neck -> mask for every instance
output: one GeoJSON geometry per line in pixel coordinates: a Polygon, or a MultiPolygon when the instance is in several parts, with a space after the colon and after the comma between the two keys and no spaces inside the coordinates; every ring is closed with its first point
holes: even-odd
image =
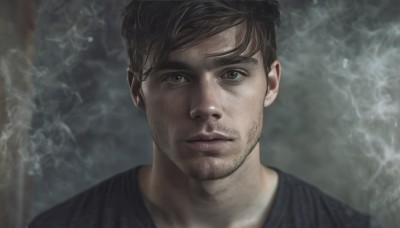
{"type": "Polygon", "coordinates": [[[277,184],[277,176],[275,172],[263,166],[260,161],[259,154],[259,144],[257,144],[253,150],[239,168],[233,173],[227,177],[216,180],[197,180],[190,177],[185,174],[176,166],[171,162],[165,162],[165,155],[160,151],[154,151],[154,155],[153,164],[142,169],[139,174],[139,183],[145,199],[146,205],[156,224],[160,227],[164,226],[183,227],[196,227],[200,226],[209,227],[257,227],[262,225],[266,219],[273,197],[277,184]]]}

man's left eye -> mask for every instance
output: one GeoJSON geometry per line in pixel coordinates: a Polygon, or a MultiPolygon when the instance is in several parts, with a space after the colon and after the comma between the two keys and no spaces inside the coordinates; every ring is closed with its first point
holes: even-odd
{"type": "Polygon", "coordinates": [[[245,76],[245,74],[239,71],[235,70],[228,70],[230,71],[226,71],[222,76],[222,79],[232,80],[234,81],[238,81],[242,80],[245,76]]]}

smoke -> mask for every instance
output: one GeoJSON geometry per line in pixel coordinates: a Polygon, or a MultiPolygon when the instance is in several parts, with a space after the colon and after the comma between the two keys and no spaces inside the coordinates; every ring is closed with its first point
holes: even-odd
{"type": "Polygon", "coordinates": [[[104,26],[104,21],[100,19],[98,10],[94,8],[94,3],[82,6],[77,3],[67,4],[61,1],[45,1],[40,4],[38,15],[38,25],[36,41],[37,55],[36,63],[37,69],[35,73],[34,84],[37,90],[35,94],[35,103],[37,107],[34,118],[31,138],[30,151],[35,151],[36,155],[40,154],[40,157],[30,170],[32,175],[39,174],[43,174],[43,163],[52,163],[56,168],[65,161],[57,157],[64,151],[70,151],[67,153],[78,155],[80,152],[76,142],[76,136],[69,122],[72,117],[81,107],[84,102],[78,85],[72,81],[73,77],[74,69],[79,66],[79,62],[82,58],[83,53],[89,50],[94,39],[91,35],[95,29],[104,26]]]}
{"type": "MultiPolygon", "coordinates": [[[[398,3],[394,1],[282,1],[282,25],[278,32],[278,50],[283,72],[278,99],[266,112],[262,151],[263,161],[304,178],[329,193],[353,206],[374,216],[387,227],[398,227],[400,223],[397,215],[400,210],[400,146],[398,141],[400,108],[400,81],[400,21],[397,15],[398,3]]],[[[31,212],[32,217],[44,210],[64,200],[110,175],[150,160],[150,141],[144,119],[132,106],[125,77],[127,61],[119,30],[120,23],[119,16],[122,4],[97,0],[83,1],[71,1],[47,0],[41,2],[38,8],[35,47],[35,56],[33,64],[17,50],[11,50],[0,59],[0,78],[3,82],[7,101],[6,113],[7,119],[0,137],[0,164],[4,167],[15,165],[10,148],[5,148],[5,143],[9,138],[18,136],[22,145],[17,152],[21,158],[18,165],[26,167],[26,172],[32,179],[33,188],[31,212]],[[18,61],[26,67],[15,69],[9,66],[18,61]]]]}
{"type": "Polygon", "coordinates": [[[35,55],[33,61],[17,49],[8,50],[8,54],[1,55],[0,70],[1,98],[4,98],[6,122],[2,130],[0,139],[1,153],[1,171],[7,171],[7,178],[2,178],[2,188],[8,188],[12,193],[22,187],[33,190],[31,196],[32,200],[31,215],[33,216],[53,205],[114,173],[149,160],[148,148],[150,144],[144,128],[145,124],[131,105],[129,91],[126,85],[126,59],[118,29],[119,6],[99,1],[75,1],[67,3],[63,1],[42,1],[38,7],[37,28],[35,32],[35,55]],[[16,181],[20,183],[24,182],[24,174],[28,176],[26,186],[11,184],[16,181]],[[11,171],[20,167],[22,174],[17,175],[11,171]],[[104,12],[105,8],[111,11],[104,12]]]}
{"type": "Polygon", "coordinates": [[[31,98],[32,96],[30,84],[31,80],[32,66],[30,61],[24,56],[26,55],[17,49],[12,49],[6,54],[0,56],[0,73],[1,97],[2,101],[0,103],[4,108],[5,113],[1,113],[1,120],[5,122],[0,124],[1,133],[0,134],[0,178],[0,189],[5,188],[9,184],[7,180],[11,179],[11,174],[13,170],[18,168],[24,162],[30,159],[26,157],[27,149],[24,145],[26,145],[26,141],[27,133],[30,128],[30,123],[32,111],[35,108],[31,98]],[[14,164],[18,167],[11,167],[11,164],[14,164]],[[10,153],[9,151],[14,151],[14,153],[10,153]],[[19,160],[23,160],[20,162],[15,162],[19,160]]]}
{"type": "Polygon", "coordinates": [[[281,89],[277,104],[268,111],[265,144],[272,151],[263,156],[269,163],[299,175],[322,188],[322,189],[361,210],[372,214],[388,227],[397,227],[400,222],[396,215],[400,210],[400,146],[398,140],[400,133],[399,125],[400,115],[400,93],[398,89],[400,85],[400,30],[399,17],[389,9],[396,8],[396,2],[385,1],[377,3],[370,1],[326,1],[322,2],[314,1],[303,6],[288,7],[284,15],[279,44],[283,73],[281,89]]]}
{"type": "Polygon", "coordinates": [[[100,1],[73,1],[68,3],[61,1],[45,1],[40,4],[36,42],[37,53],[34,83],[36,89],[35,98],[36,109],[33,116],[29,147],[31,164],[29,174],[34,178],[34,187],[32,211],[33,215],[90,186],[108,176],[148,160],[151,154],[146,154],[150,145],[145,128],[145,124],[131,105],[129,91],[125,83],[125,69],[127,65],[119,30],[119,5],[100,1]],[[148,142],[147,147],[141,142],[148,142]]]}

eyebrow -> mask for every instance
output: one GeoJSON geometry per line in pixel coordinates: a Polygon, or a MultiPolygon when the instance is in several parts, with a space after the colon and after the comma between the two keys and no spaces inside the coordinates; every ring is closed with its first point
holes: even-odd
{"type": "Polygon", "coordinates": [[[258,64],[258,60],[254,58],[245,56],[238,56],[233,58],[231,57],[221,57],[207,61],[207,69],[214,69],[225,66],[229,65],[242,64],[250,65],[254,65],[258,64]]]}
{"type": "MultiPolygon", "coordinates": [[[[216,58],[209,60],[206,61],[206,67],[208,70],[213,69],[219,68],[224,66],[231,65],[239,64],[254,65],[258,64],[258,60],[254,58],[250,57],[242,56],[239,56],[235,57],[222,57],[216,58]]],[[[170,61],[168,60],[163,62],[157,67],[157,71],[166,70],[176,70],[193,71],[193,68],[188,64],[184,62],[180,61],[170,61]]]]}

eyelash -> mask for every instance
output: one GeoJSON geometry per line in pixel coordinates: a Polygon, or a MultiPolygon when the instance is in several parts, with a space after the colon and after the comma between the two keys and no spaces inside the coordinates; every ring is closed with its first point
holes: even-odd
{"type": "MultiPolygon", "coordinates": [[[[237,83],[241,81],[246,77],[248,76],[248,74],[240,70],[230,69],[223,71],[223,72],[219,78],[223,80],[226,76],[227,78],[227,74],[230,73],[234,72],[239,74],[242,75],[238,78],[240,79],[230,79],[226,78],[226,80],[232,83],[237,83]]],[[[163,81],[171,82],[171,83],[175,84],[179,84],[182,82],[176,82],[172,81],[173,77],[180,77],[185,80],[188,81],[189,76],[184,73],[176,72],[173,72],[165,74],[162,80],[163,81]]]]}
{"type": "Polygon", "coordinates": [[[242,81],[246,76],[247,78],[247,74],[246,73],[239,70],[226,70],[223,74],[223,76],[225,76],[229,73],[230,73],[234,72],[239,74],[242,76],[238,79],[227,79],[230,81],[234,82],[238,82],[242,81]]]}
{"type": "Polygon", "coordinates": [[[181,73],[169,73],[164,76],[162,81],[166,81],[174,83],[177,83],[170,80],[174,77],[178,77],[187,78],[187,76],[185,74],[181,73]]]}

